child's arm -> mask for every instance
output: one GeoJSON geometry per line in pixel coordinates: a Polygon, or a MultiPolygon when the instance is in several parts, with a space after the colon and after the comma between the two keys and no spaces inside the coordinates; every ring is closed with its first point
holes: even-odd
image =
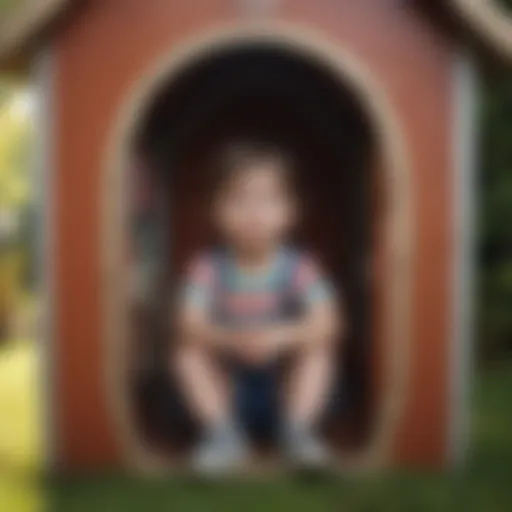
{"type": "Polygon", "coordinates": [[[290,325],[281,327],[283,330],[281,334],[286,341],[282,343],[298,346],[306,346],[311,344],[330,343],[336,338],[339,333],[342,322],[337,296],[333,286],[325,276],[319,265],[311,257],[303,256],[294,277],[293,288],[298,300],[304,307],[304,314],[302,318],[290,325]]]}
{"type": "Polygon", "coordinates": [[[334,299],[327,299],[313,305],[303,317],[296,321],[259,329],[247,333],[243,333],[244,343],[239,345],[243,348],[243,352],[239,354],[248,362],[259,364],[274,359],[281,354],[296,350],[300,351],[334,343],[341,331],[343,322],[340,318],[339,309],[334,299]]]}
{"type": "Polygon", "coordinates": [[[184,342],[198,344],[215,348],[222,348],[229,344],[233,336],[228,330],[217,325],[213,322],[211,312],[214,292],[215,270],[211,257],[206,253],[195,258],[189,265],[186,271],[184,284],[179,295],[175,320],[179,337],[184,342]]]}
{"type": "Polygon", "coordinates": [[[340,333],[343,324],[338,305],[334,297],[330,297],[311,305],[303,317],[297,321],[276,327],[276,338],[281,339],[280,345],[284,348],[294,347],[293,346],[306,348],[307,346],[333,342],[340,333]]]}
{"type": "Polygon", "coordinates": [[[258,330],[249,335],[245,346],[252,351],[252,360],[260,362],[274,358],[278,354],[292,350],[301,350],[335,342],[344,328],[344,320],[337,295],[332,286],[324,276],[318,266],[309,258],[305,258],[296,283],[295,293],[304,307],[304,314],[297,320],[276,325],[258,330]]]}
{"type": "Polygon", "coordinates": [[[177,327],[180,339],[186,342],[216,349],[227,349],[231,347],[235,340],[235,333],[230,329],[218,325],[212,321],[209,311],[203,308],[197,306],[193,303],[187,301],[183,301],[178,308],[177,323],[177,327]]]}

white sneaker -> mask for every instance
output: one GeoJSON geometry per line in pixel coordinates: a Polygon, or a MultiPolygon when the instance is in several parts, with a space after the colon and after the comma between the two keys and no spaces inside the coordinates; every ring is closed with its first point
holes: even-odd
{"type": "Polygon", "coordinates": [[[285,444],[286,453],[289,460],[296,468],[307,470],[318,470],[327,469],[331,461],[330,451],[324,442],[308,430],[298,431],[299,430],[288,434],[284,440],[285,444]]]}
{"type": "Polygon", "coordinates": [[[207,434],[194,451],[192,455],[191,465],[194,471],[200,474],[213,476],[226,474],[242,467],[248,456],[248,449],[245,440],[239,435],[233,433],[226,430],[226,431],[207,434]]]}

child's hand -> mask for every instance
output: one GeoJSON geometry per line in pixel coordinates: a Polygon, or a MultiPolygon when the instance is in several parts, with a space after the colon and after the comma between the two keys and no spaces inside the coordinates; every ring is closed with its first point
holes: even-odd
{"type": "Polygon", "coordinates": [[[267,363],[276,358],[279,354],[286,339],[285,334],[285,330],[279,327],[270,327],[250,330],[241,333],[237,349],[237,354],[246,364],[259,365],[267,363]]]}

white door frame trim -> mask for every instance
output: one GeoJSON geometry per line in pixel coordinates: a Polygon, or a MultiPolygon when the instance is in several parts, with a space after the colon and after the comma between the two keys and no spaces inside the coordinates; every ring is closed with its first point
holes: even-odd
{"type": "Polygon", "coordinates": [[[478,156],[477,110],[478,104],[478,78],[473,56],[465,49],[460,48],[454,57],[453,74],[453,211],[453,254],[451,291],[452,303],[452,336],[449,348],[449,373],[450,391],[447,405],[449,412],[447,463],[450,467],[460,466],[466,459],[470,442],[471,385],[473,369],[475,269],[476,244],[475,235],[475,210],[476,176],[478,156]]]}
{"type": "Polygon", "coordinates": [[[55,203],[54,152],[55,148],[54,59],[50,45],[46,44],[34,55],[31,65],[31,86],[33,83],[36,105],[34,128],[35,142],[32,179],[37,216],[37,238],[36,242],[37,260],[36,280],[39,292],[38,321],[40,337],[36,339],[38,355],[39,411],[42,427],[42,433],[43,467],[49,470],[57,465],[58,450],[56,423],[55,391],[56,387],[55,368],[56,351],[54,329],[56,310],[54,290],[55,280],[55,203]]]}

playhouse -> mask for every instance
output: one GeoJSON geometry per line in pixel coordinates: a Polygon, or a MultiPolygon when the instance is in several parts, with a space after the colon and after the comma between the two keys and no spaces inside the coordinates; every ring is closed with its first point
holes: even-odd
{"type": "Polygon", "coordinates": [[[212,151],[238,133],[261,133],[293,149],[301,157],[300,177],[309,202],[301,236],[314,248],[345,293],[351,329],[340,343],[337,388],[340,406],[324,429],[341,461],[368,469],[392,465],[444,466],[461,460],[467,449],[466,418],[471,296],[471,194],[474,153],[473,115],[475,79],[469,44],[493,50],[496,57],[511,55],[510,30],[492,8],[479,12],[461,0],[441,3],[397,0],[188,0],[83,0],[39,0],[7,22],[0,41],[0,68],[14,73],[29,70],[41,102],[39,112],[38,182],[41,193],[41,226],[44,242],[41,272],[45,293],[45,316],[42,351],[48,465],[62,469],[178,466],[194,434],[173,413],[173,388],[165,357],[173,336],[168,327],[168,297],[181,264],[210,236],[198,213],[205,184],[203,178],[212,151]],[[133,271],[146,276],[143,298],[132,296],[133,271]]]}

